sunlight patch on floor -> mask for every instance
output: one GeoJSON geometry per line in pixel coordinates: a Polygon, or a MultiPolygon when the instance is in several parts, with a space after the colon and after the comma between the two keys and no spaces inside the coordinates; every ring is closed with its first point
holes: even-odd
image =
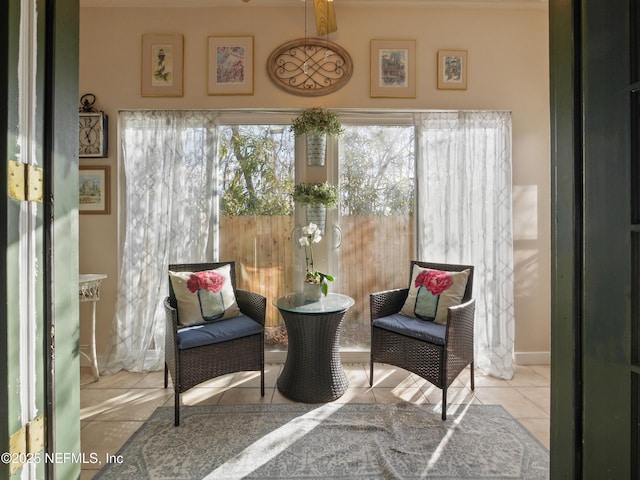
{"type": "Polygon", "coordinates": [[[435,466],[438,461],[442,455],[446,446],[449,442],[456,428],[461,422],[469,408],[469,405],[464,405],[463,409],[457,417],[453,420],[452,424],[445,435],[440,442],[431,457],[428,463],[426,471],[422,473],[421,478],[429,478],[429,473],[435,466]]]}
{"type": "Polygon", "coordinates": [[[241,479],[253,472],[284,451],[334,413],[345,404],[332,403],[324,405],[303,415],[280,427],[252,444],[237,455],[207,475],[203,480],[210,480],[222,478],[229,479],[241,479]]]}
{"type": "Polygon", "coordinates": [[[163,391],[151,392],[142,391],[138,392],[128,391],[109,399],[80,409],[80,420],[85,420],[101,414],[124,408],[128,408],[150,403],[156,401],[160,407],[166,400],[166,395],[163,391]]]}

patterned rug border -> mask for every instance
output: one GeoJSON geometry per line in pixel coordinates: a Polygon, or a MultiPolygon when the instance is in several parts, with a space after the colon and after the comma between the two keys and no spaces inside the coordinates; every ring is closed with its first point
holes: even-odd
{"type": "MultiPolygon", "coordinates": [[[[419,475],[386,475],[376,476],[366,475],[340,474],[324,478],[328,479],[421,478],[436,478],[442,480],[482,479],[487,480],[516,479],[548,479],[549,463],[549,451],[540,441],[501,405],[450,405],[447,421],[441,422],[439,412],[434,411],[433,406],[428,404],[420,405],[403,402],[389,404],[345,403],[334,402],[326,404],[306,404],[302,403],[284,404],[199,405],[195,406],[182,406],[181,411],[181,424],[178,428],[173,426],[174,407],[158,407],[143,424],[124,444],[117,453],[125,460],[124,465],[108,464],[96,474],[95,479],[109,480],[115,478],[162,480],[159,476],[140,476],[139,470],[126,468],[128,452],[147,435],[150,428],[155,425],[170,432],[184,430],[191,417],[203,415],[262,414],[275,414],[301,416],[320,409],[357,413],[370,411],[373,413],[397,409],[398,413],[407,410],[416,410],[428,417],[434,417],[434,426],[447,426],[451,431],[453,426],[464,423],[464,418],[459,421],[459,416],[478,415],[481,411],[489,418],[499,418],[510,424],[507,429],[509,433],[524,437],[534,453],[542,458],[531,463],[539,470],[537,476],[517,476],[497,474],[493,476],[447,476],[430,474],[426,477],[419,475]],[[540,476],[540,470],[546,472],[540,476]],[[169,424],[171,429],[165,428],[169,424]]],[[[274,476],[217,476],[213,475],[199,476],[183,476],[179,478],[195,480],[221,478],[256,478],[265,479],[270,478],[308,479],[323,478],[315,476],[278,474],[274,476]]],[[[163,477],[178,480],[177,477],[163,477]]]]}

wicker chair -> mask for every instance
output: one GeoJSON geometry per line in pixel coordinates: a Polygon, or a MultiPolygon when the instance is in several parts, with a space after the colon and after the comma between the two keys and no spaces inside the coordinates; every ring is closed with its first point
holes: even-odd
{"type": "Polygon", "coordinates": [[[232,322],[247,316],[258,324],[258,328],[251,328],[254,333],[238,338],[215,340],[217,342],[189,348],[181,348],[181,338],[188,330],[178,324],[177,300],[170,281],[169,280],[170,295],[164,301],[166,316],[165,365],[164,385],[167,389],[169,373],[172,379],[175,395],[175,425],[178,426],[180,421],[180,394],[198,384],[215,377],[234,372],[259,370],[261,374],[261,395],[264,396],[264,330],[266,311],[266,298],[257,294],[236,288],[235,262],[222,262],[218,263],[178,264],[169,265],[169,271],[201,271],[215,269],[227,264],[231,266],[230,275],[237,302],[243,316],[223,320],[217,323],[232,322]]]}
{"type": "MultiPolygon", "coordinates": [[[[408,295],[409,288],[399,289],[370,294],[371,324],[371,344],[370,385],[373,386],[374,370],[374,362],[386,363],[400,367],[418,375],[442,390],[442,420],[446,420],[447,398],[447,389],[466,366],[470,365],[470,387],[474,391],[474,322],[475,302],[472,298],[473,278],[473,266],[412,261],[410,272],[413,272],[413,266],[417,265],[425,268],[448,271],[456,271],[471,270],[461,304],[448,309],[447,323],[438,334],[440,338],[436,343],[413,337],[411,331],[404,330],[402,334],[379,326],[380,320],[400,312],[408,295]]],[[[422,322],[422,320],[412,319],[407,322],[411,326],[411,321],[422,322]]]]}

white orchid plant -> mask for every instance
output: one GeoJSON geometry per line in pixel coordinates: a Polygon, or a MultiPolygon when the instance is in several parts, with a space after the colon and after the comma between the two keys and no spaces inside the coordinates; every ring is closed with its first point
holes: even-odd
{"type": "Polygon", "coordinates": [[[313,245],[319,243],[322,237],[319,227],[313,223],[308,223],[310,224],[302,228],[302,235],[299,239],[299,245],[305,248],[306,268],[306,276],[305,281],[309,283],[321,284],[322,292],[325,296],[328,294],[328,282],[334,281],[334,277],[315,270],[314,264],[313,245]]]}

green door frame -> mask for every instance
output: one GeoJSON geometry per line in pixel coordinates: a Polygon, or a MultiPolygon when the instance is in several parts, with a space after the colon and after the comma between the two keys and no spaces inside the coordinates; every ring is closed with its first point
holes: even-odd
{"type": "Polygon", "coordinates": [[[629,2],[611,2],[604,0],[549,0],[550,33],[552,184],[552,311],[551,479],[632,479],[632,394],[631,390],[632,298],[638,295],[632,289],[632,270],[630,190],[630,65],[629,2]]]}
{"type": "MultiPolygon", "coordinates": [[[[47,0],[47,38],[48,44],[46,58],[47,68],[45,122],[46,167],[50,172],[45,190],[55,201],[47,205],[44,211],[51,214],[52,221],[46,241],[48,268],[46,274],[49,283],[45,288],[48,300],[47,327],[54,326],[52,343],[55,350],[55,363],[52,370],[49,408],[53,415],[49,441],[55,440],[55,451],[73,453],[80,452],[79,308],[78,300],[79,244],[78,195],[77,191],[78,179],[79,34],[79,0],[47,0]]],[[[56,463],[56,478],[80,478],[81,463],[56,463]]]]}
{"type": "MultiPolygon", "coordinates": [[[[37,205],[36,248],[38,271],[35,281],[36,332],[30,332],[30,343],[35,342],[35,393],[37,413],[43,415],[46,425],[45,449],[30,453],[66,453],[80,460],[79,370],[78,257],[77,137],[78,125],[78,60],[79,0],[37,0],[37,53],[35,122],[34,129],[36,164],[43,169],[44,200],[37,205]]],[[[20,13],[22,0],[0,1],[0,126],[8,134],[0,136],[0,149],[4,156],[0,177],[5,193],[0,201],[0,217],[4,232],[0,237],[0,243],[6,253],[0,259],[3,274],[0,281],[0,350],[3,356],[0,363],[0,451],[11,452],[10,436],[20,429],[24,416],[30,422],[21,404],[20,396],[26,387],[17,380],[25,367],[21,365],[19,333],[20,329],[19,264],[16,248],[18,240],[18,212],[23,201],[9,197],[8,160],[16,160],[18,109],[18,61],[20,13]]],[[[80,462],[41,462],[36,469],[37,478],[80,478],[80,462]]],[[[0,478],[10,478],[10,466],[0,462],[0,478]]],[[[20,478],[19,470],[11,478],[20,478]]]]}
{"type": "Polygon", "coordinates": [[[581,133],[579,120],[581,103],[577,97],[580,86],[579,64],[574,63],[575,49],[574,31],[580,26],[571,0],[549,0],[550,59],[551,151],[552,264],[551,269],[552,292],[551,353],[551,479],[580,479],[581,465],[581,451],[577,441],[582,436],[581,432],[580,351],[580,282],[582,274],[579,260],[581,256],[581,204],[575,200],[580,194],[580,183],[575,180],[581,176],[581,162],[576,160],[576,155],[580,153],[581,133]]]}

